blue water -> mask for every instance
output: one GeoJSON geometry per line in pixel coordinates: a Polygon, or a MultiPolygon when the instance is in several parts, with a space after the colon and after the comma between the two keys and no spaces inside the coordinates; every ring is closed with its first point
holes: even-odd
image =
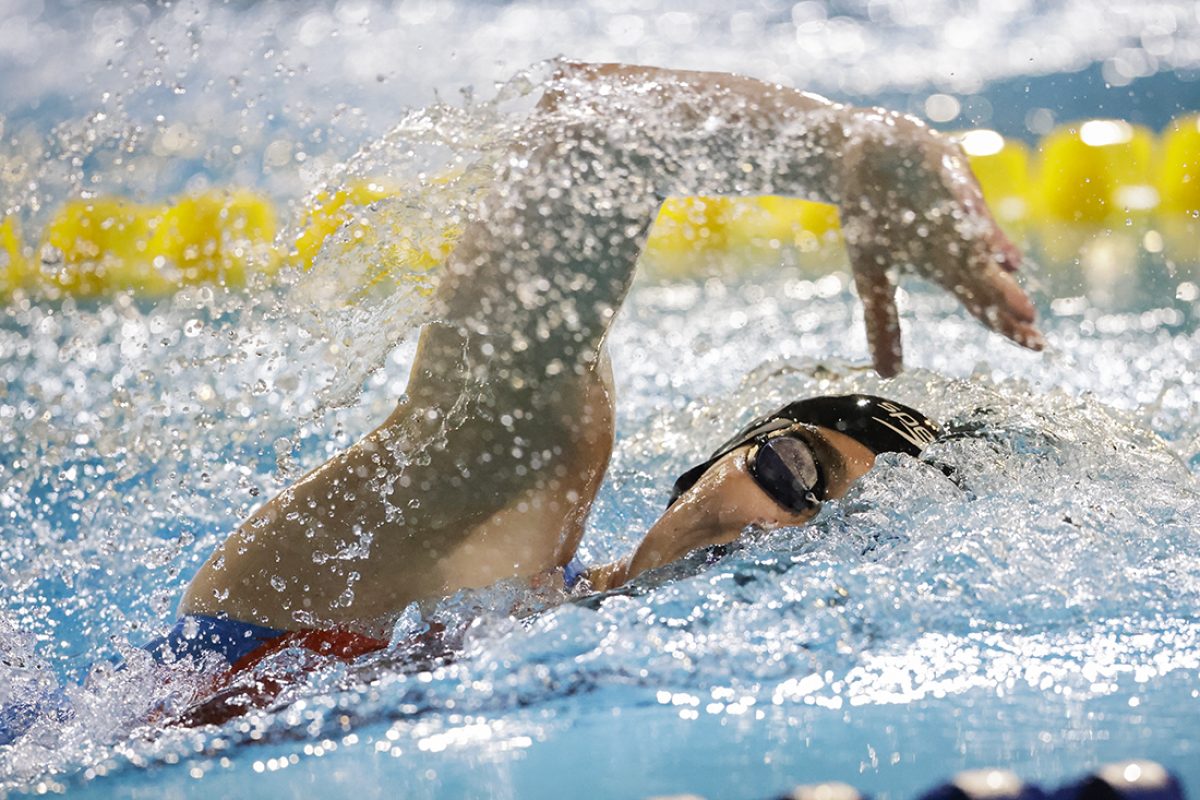
{"type": "MultiPolygon", "coordinates": [[[[664,505],[671,479],[749,417],[803,394],[872,390],[917,405],[962,434],[935,447],[927,460],[954,466],[952,482],[938,466],[889,456],[810,527],[747,537],[719,559],[701,556],[645,579],[630,592],[541,609],[519,620],[497,609],[544,603],[514,586],[449,599],[437,613],[456,633],[458,655],[443,662],[414,661],[401,620],[392,652],[315,670],[278,712],[254,714],[218,729],[162,729],[141,719],[155,705],[186,703],[188,685],[169,685],[132,648],[164,630],[184,585],[208,553],[257,503],[346,445],[388,413],[407,376],[412,338],[382,352],[373,372],[333,348],[341,335],[374,343],[375,317],[312,318],[322,275],[251,293],[192,288],[162,301],[20,303],[0,310],[0,704],[64,685],[75,715],[42,722],[0,761],[0,793],[70,791],[74,796],[638,797],[674,792],[738,798],[771,796],[798,782],[843,780],[883,798],[907,798],[960,768],[1007,765],[1022,775],[1053,784],[1123,756],[1162,760],[1200,791],[1200,289],[1194,248],[1150,253],[1142,218],[1094,236],[1118,255],[1115,275],[1090,261],[1046,259],[1032,278],[1050,348],[1043,355],[1023,351],[984,331],[948,299],[908,284],[903,303],[909,372],[882,382],[865,370],[861,318],[838,251],[725,267],[715,278],[641,279],[611,336],[618,383],[618,445],[581,554],[590,563],[626,555],[664,505]],[[120,653],[130,667],[117,674],[88,667],[120,653]]],[[[1081,102],[1062,88],[1100,74],[1107,103],[1149,81],[1180,89],[1137,113],[1159,121],[1187,109],[1199,25],[1194,8],[1172,3],[1111,4],[1108,28],[1068,23],[1096,14],[1092,4],[1048,4],[1034,14],[947,8],[927,19],[905,4],[834,6],[824,16],[852,20],[866,42],[887,33],[899,45],[889,58],[856,50],[846,21],[814,31],[816,5],[759,4],[746,18],[698,8],[689,39],[673,14],[690,10],[633,5],[620,11],[583,8],[545,21],[562,36],[532,37],[520,14],[547,10],[530,4],[311,5],[282,19],[273,8],[176,5],[171,10],[50,4],[9,9],[61,47],[92,30],[123,39],[57,69],[36,67],[13,32],[2,64],[9,107],[5,202],[31,227],[81,185],[158,198],[181,189],[242,181],[271,193],[283,209],[402,116],[401,106],[493,79],[564,49],[576,56],[729,68],[919,108],[931,90],[956,92],[969,110],[959,122],[1021,124],[1012,82],[1047,87],[1030,108],[1068,117],[1081,102]],[[183,123],[204,146],[167,153],[112,121],[183,123]],[[1058,48],[1020,59],[1049,29],[1058,48]],[[472,41],[520,64],[466,55],[472,41]],[[776,47],[748,47],[747,24],[776,47]],[[842,42],[843,50],[812,50],[812,41],[842,42]],[[70,166],[73,146],[83,147],[84,166],[70,166]]],[[[266,667],[295,668],[296,652],[266,667]]]]}
{"type": "MultiPolygon", "coordinates": [[[[959,468],[959,487],[932,466],[891,456],[811,527],[752,538],[712,565],[693,563],[646,582],[634,594],[554,608],[522,621],[477,608],[507,608],[504,588],[445,604],[444,619],[469,622],[459,658],[427,672],[383,659],[319,671],[289,708],[210,731],[121,732],[144,703],[149,673],[81,690],[77,702],[97,716],[49,727],[6,758],[5,769],[45,780],[46,767],[66,772],[54,779],[85,794],[239,792],[254,775],[254,794],[288,796],[303,785],[365,795],[548,797],[579,781],[586,796],[639,797],[654,791],[697,791],[714,796],[761,797],[795,782],[841,779],[891,798],[909,795],[956,768],[1009,763],[1028,776],[1056,782],[1112,757],[1159,758],[1196,784],[1194,722],[1200,658],[1197,456],[1194,305],[1173,303],[1155,313],[1179,315],[1173,333],[1142,322],[1149,312],[1048,316],[1049,355],[1026,354],[978,329],[941,297],[919,290],[909,296],[912,370],[888,383],[844,362],[865,352],[844,278],[807,279],[775,271],[724,282],[641,285],[613,335],[621,413],[618,449],[583,550],[594,561],[627,552],[662,506],[670,477],[739,420],[796,394],[854,389],[884,391],[976,432],[938,446],[931,456],[959,468]]],[[[156,466],[129,455],[106,461],[141,478],[87,477],[88,460],[71,450],[43,478],[42,497],[67,498],[56,513],[40,512],[36,493],[19,509],[45,537],[18,569],[5,617],[43,640],[21,651],[75,676],[88,660],[156,630],[190,570],[254,501],[249,491],[277,483],[272,442],[294,432],[270,413],[292,390],[249,388],[156,466]],[[153,484],[172,474],[194,476],[169,493],[153,484]],[[154,530],[134,523],[174,515],[154,530]]],[[[365,427],[405,369],[403,346],[354,408],[333,413],[297,446],[298,460],[310,462],[365,427]]],[[[171,431],[176,414],[207,413],[162,404],[162,384],[131,392],[130,403],[155,420],[123,418],[122,431],[171,431]]],[[[79,419],[84,405],[101,417],[110,403],[68,372],[50,407],[79,419]]],[[[168,335],[167,363],[189,363],[223,337],[168,335]]],[[[201,375],[237,386],[244,363],[210,374],[203,362],[178,370],[172,398],[201,375]]],[[[50,339],[29,329],[8,330],[31,344],[23,374],[39,374],[36,353],[58,360],[50,339]]],[[[60,437],[58,419],[7,445],[6,454],[60,437]]],[[[6,409],[46,396],[50,388],[10,381],[6,409]]],[[[77,310],[59,346],[110,312],[77,310]]],[[[147,323],[173,309],[126,310],[147,323]]],[[[22,527],[8,522],[5,541],[21,543],[22,527]]]]}

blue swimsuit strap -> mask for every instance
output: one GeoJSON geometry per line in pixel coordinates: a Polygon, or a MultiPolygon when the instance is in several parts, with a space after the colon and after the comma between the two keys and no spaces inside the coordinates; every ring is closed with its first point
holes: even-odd
{"type": "Polygon", "coordinates": [[[578,557],[573,557],[569,563],[564,568],[563,578],[565,587],[568,591],[573,590],[585,573],[588,570],[578,557]]]}
{"type": "Polygon", "coordinates": [[[285,635],[287,631],[226,618],[203,615],[186,615],[179,619],[168,633],[141,646],[159,663],[187,658],[198,659],[210,653],[221,655],[231,666],[264,644],[285,635]]]}

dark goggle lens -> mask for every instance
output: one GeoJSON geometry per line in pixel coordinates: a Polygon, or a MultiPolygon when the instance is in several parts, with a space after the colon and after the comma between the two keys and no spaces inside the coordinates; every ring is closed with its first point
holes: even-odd
{"type": "Polygon", "coordinates": [[[808,444],[799,438],[788,436],[779,436],[762,443],[754,458],[751,473],[762,488],[785,508],[798,512],[815,507],[820,501],[821,476],[812,451],[808,444]]]}
{"type": "Polygon", "coordinates": [[[795,425],[789,420],[777,418],[764,420],[760,419],[753,422],[721,446],[704,462],[689,469],[677,478],[667,505],[670,507],[676,500],[690,489],[716,461],[733,451],[775,431],[795,425]]]}

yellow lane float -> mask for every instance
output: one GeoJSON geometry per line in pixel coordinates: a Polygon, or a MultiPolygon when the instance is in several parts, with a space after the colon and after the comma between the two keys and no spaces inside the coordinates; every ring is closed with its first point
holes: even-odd
{"type": "Polygon", "coordinates": [[[1162,138],[1158,177],[1160,203],[1157,223],[1163,242],[1152,242],[1170,256],[1181,276],[1194,278],[1200,271],[1200,114],[1192,114],[1175,119],[1167,126],[1162,138]]]}
{"type": "Polygon", "coordinates": [[[1058,128],[1042,140],[1038,179],[1040,210],[1052,220],[1085,224],[1117,223],[1133,216],[1147,214],[1158,206],[1158,192],[1153,183],[1154,136],[1148,129],[1119,120],[1090,120],[1082,123],[1058,128]]]}
{"type": "Polygon", "coordinates": [[[778,196],[766,196],[747,202],[761,211],[759,216],[766,216],[769,223],[760,230],[751,229],[749,233],[768,236],[770,249],[779,249],[775,242],[785,247],[793,247],[803,252],[811,252],[840,244],[840,224],[836,205],[778,196]]]}
{"type": "MultiPolygon", "coordinates": [[[[427,293],[435,286],[429,273],[449,256],[461,231],[455,224],[438,225],[425,218],[414,220],[412,208],[401,202],[388,206],[389,201],[402,201],[405,193],[376,180],[355,180],[339,191],[319,193],[304,214],[301,231],[292,244],[289,254],[290,261],[303,270],[311,269],[320,253],[326,252],[336,266],[347,266],[344,257],[351,257],[350,272],[355,288],[348,296],[352,302],[373,292],[400,285],[415,286],[418,292],[427,293]]],[[[429,179],[432,187],[447,187],[456,176],[448,174],[429,179]]]]}
{"type": "Polygon", "coordinates": [[[264,198],[243,189],[226,192],[210,192],[181,199],[161,214],[148,247],[161,276],[166,265],[173,266],[176,274],[170,276],[182,285],[215,284],[237,287],[245,285],[249,277],[247,269],[268,273],[274,271],[279,261],[274,245],[277,223],[274,206],[264,198]]]}
{"type": "Polygon", "coordinates": [[[727,230],[733,215],[732,200],[726,197],[670,197],[663,204],[648,237],[645,250],[649,259],[660,267],[664,274],[685,274],[694,268],[698,259],[710,259],[727,248],[727,230]]]}
{"type": "Polygon", "coordinates": [[[305,214],[301,232],[294,241],[290,257],[304,269],[310,268],[327,239],[353,218],[356,211],[374,202],[393,196],[394,192],[390,191],[380,182],[363,180],[351,182],[346,188],[331,193],[323,192],[318,194],[305,214]]]}
{"type": "Polygon", "coordinates": [[[836,206],[785,197],[765,196],[756,198],[703,197],[671,197],[663,204],[647,242],[646,259],[650,269],[659,276],[679,276],[693,274],[718,264],[725,267],[742,263],[754,264],[776,256],[785,249],[808,255],[835,246],[841,241],[836,206]]]}
{"type": "MultiPolygon", "coordinates": [[[[316,196],[293,229],[300,233],[280,244],[277,212],[269,200],[246,189],[214,190],[180,198],[170,204],[141,204],[109,196],[72,200],[56,211],[33,249],[24,244],[16,219],[0,219],[0,300],[19,290],[35,297],[92,297],[123,291],[157,297],[187,285],[210,284],[239,287],[285,263],[306,271],[337,234],[340,250],[330,251],[335,261],[363,246],[372,262],[359,276],[363,291],[388,288],[388,281],[428,281],[428,272],[444,261],[459,234],[457,227],[405,226],[412,209],[387,203],[403,199],[402,191],[379,180],[362,179],[316,196]]],[[[958,136],[998,222],[1019,239],[1033,229],[1049,262],[1072,262],[1096,236],[1133,237],[1150,252],[1167,251],[1180,260],[1200,258],[1200,114],[1174,119],[1158,141],[1148,129],[1119,120],[1090,120],[1061,126],[1043,138],[1034,154],[1027,145],[989,130],[966,131],[958,136]]],[[[709,266],[761,263],[786,250],[824,265],[841,241],[836,207],[788,198],[672,197],[664,204],[649,236],[646,257],[653,270],[666,275],[695,274],[709,266]]],[[[430,185],[448,186],[453,177],[443,175],[430,185]]]]}
{"type": "Polygon", "coordinates": [[[0,301],[25,283],[28,267],[22,239],[15,219],[2,219],[0,223],[0,301]]]}
{"type": "Polygon", "coordinates": [[[1030,176],[1030,150],[1022,141],[1004,137],[994,130],[979,129],[962,133],[958,137],[972,169],[979,181],[986,201],[996,220],[1009,234],[1024,239],[1025,228],[1024,224],[1029,216],[1032,187],[1030,176]]]}
{"type": "Polygon", "coordinates": [[[1161,207],[1166,212],[1179,214],[1200,215],[1200,113],[1176,119],[1169,125],[1164,133],[1162,144],[1162,156],[1158,179],[1161,207]]]}
{"type": "Polygon", "coordinates": [[[141,290],[151,294],[160,294],[167,286],[152,271],[138,268],[150,262],[149,241],[161,215],[161,209],[139,205],[115,197],[70,201],[58,211],[44,231],[38,251],[40,260],[32,276],[53,296],[93,297],[115,288],[141,290]]]}
{"type": "Polygon", "coordinates": [[[145,296],[161,296],[187,285],[212,284],[241,287],[251,274],[272,271],[278,262],[273,245],[277,226],[274,208],[267,199],[249,192],[217,190],[183,198],[171,205],[138,204],[114,197],[70,201],[57,212],[44,230],[33,265],[27,263],[7,288],[10,292],[19,289],[50,297],[93,297],[127,290],[145,296]]]}

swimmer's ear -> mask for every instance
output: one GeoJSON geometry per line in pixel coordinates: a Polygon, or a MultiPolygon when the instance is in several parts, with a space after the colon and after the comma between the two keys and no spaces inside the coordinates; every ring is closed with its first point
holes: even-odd
{"type": "MultiPolygon", "coordinates": [[[[894,377],[902,368],[903,357],[899,319],[895,299],[896,285],[888,270],[882,267],[862,269],[857,262],[854,271],[856,288],[863,307],[867,338],[875,369],[883,377],[894,377]]],[[[860,261],[851,250],[852,263],[860,261]]]]}

